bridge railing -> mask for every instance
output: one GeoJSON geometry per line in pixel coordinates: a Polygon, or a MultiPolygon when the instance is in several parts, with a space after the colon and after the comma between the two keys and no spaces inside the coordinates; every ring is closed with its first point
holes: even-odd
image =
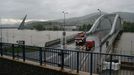
{"type": "Polygon", "coordinates": [[[12,60],[23,59],[24,62],[26,62],[26,60],[30,60],[31,61],[36,62],[43,66],[48,65],[50,65],[54,67],[58,67],[62,69],[60,70],[70,69],[70,71],[76,71],[74,72],[78,73],[82,71],[88,73],[90,73],[90,75],[96,74],[105,75],[132,75],[132,74],[134,70],[134,56],[125,55],[113,54],[97,53],[88,51],[70,50],[57,49],[49,48],[36,47],[32,46],[23,45],[13,44],[5,43],[1,43],[0,50],[1,57],[2,56],[10,56],[14,59],[12,60]],[[102,60],[102,57],[104,57],[106,58],[102,60]],[[42,65],[43,64],[45,65],[42,65]]]}

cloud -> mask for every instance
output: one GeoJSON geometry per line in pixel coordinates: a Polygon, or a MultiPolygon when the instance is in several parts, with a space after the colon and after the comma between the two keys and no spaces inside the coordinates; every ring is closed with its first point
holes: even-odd
{"type": "Polygon", "coordinates": [[[130,12],[134,12],[133,8],[134,10],[134,1],[132,0],[0,0],[0,17],[3,18],[7,19],[9,18],[18,19],[22,19],[22,17],[26,14],[28,14],[28,18],[31,19],[43,19],[47,20],[52,19],[56,19],[63,18],[63,14],[62,11],[66,11],[70,14],[67,15],[67,17],[71,17],[80,16],[92,13],[97,11],[98,8],[105,12],[112,12],[121,11],[130,12]]]}

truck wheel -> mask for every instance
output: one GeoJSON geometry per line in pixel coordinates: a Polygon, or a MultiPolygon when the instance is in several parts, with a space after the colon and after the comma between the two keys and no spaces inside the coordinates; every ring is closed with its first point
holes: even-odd
{"type": "Polygon", "coordinates": [[[86,47],[86,51],[89,51],[89,49],[90,48],[86,47]]]}

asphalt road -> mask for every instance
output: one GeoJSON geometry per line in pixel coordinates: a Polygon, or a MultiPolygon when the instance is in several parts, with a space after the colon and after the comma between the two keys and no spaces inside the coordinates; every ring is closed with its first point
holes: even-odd
{"type": "MultiPolygon", "coordinates": [[[[77,69],[77,65],[79,61],[79,69],[82,71],[86,71],[89,72],[90,71],[89,67],[90,69],[90,54],[86,53],[84,53],[85,50],[79,47],[77,47],[76,48],[75,43],[71,43],[71,44],[66,45],[66,49],[73,50],[75,50],[73,51],[63,51],[65,52],[64,57],[64,63],[65,67],[70,69],[75,70],[77,69]],[[81,51],[79,55],[79,60],[78,62],[77,59],[77,53],[75,51],[77,50],[81,51]]],[[[51,54],[48,52],[47,54],[51,56],[46,57],[47,61],[50,62],[57,64],[61,64],[61,55],[57,54],[60,52],[51,54]]],[[[92,50],[91,51],[95,52],[99,52],[99,42],[98,38],[94,36],[91,36],[86,39],[88,40],[94,40],[95,42],[95,48],[92,50]]],[[[93,56],[93,64],[94,62],[93,66],[94,72],[97,72],[97,62],[98,64],[97,58],[100,56],[94,55],[93,56]]],[[[55,45],[57,46],[53,46],[53,48],[61,49],[61,45],[55,45]]]]}

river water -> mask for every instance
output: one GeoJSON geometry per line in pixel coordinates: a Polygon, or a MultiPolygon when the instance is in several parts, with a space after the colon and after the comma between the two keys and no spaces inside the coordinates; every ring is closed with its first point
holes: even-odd
{"type": "MultiPolygon", "coordinates": [[[[17,40],[24,40],[26,45],[29,45],[34,46],[32,45],[36,46],[40,46],[43,47],[47,41],[53,40],[59,38],[63,37],[62,36],[62,32],[64,31],[43,31],[29,30],[24,30],[10,29],[4,29],[0,30],[0,39],[2,35],[2,41],[2,42],[11,43],[16,43],[17,40]],[[1,33],[2,31],[2,34],[1,33]]],[[[66,31],[66,34],[67,36],[75,34],[79,32],[80,31],[66,31]]]]}

